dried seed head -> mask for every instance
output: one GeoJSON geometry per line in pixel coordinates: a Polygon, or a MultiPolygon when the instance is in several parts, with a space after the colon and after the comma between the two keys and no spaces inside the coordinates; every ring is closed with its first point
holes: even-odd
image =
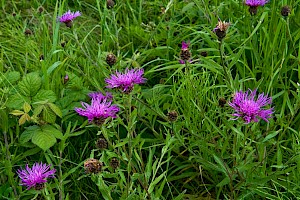
{"type": "Polygon", "coordinates": [[[226,103],[226,99],[224,98],[220,98],[218,102],[219,102],[219,106],[222,107],[224,107],[226,103]]]}
{"type": "Polygon", "coordinates": [[[206,57],[208,56],[208,53],[206,51],[202,51],[200,54],[201,56],[206,57]]]}
{"type": "Polygon", "coordinates": [[[61,47],[64,48],[66,44],[66,42],[64,41],[61,42],[61,47]]]}
{"type": "Polygon", "coordinates": [[[114,7],[115,3],[113,0],[107,0],[107,8],[110,9],[114,7]]]}
{"type": "Polygon", "coordinates": [[[45,10],[44,9],[41,5],[39,8],[38,6],[38,12],[41,13],[45,10]]]}
{"type": "Polygon", "coordinates": [[[216,27],[215,29],[214,27],[214,31],[216,35],[217,35],[219,40],[221,40],[226,36],[226,32],[230,25],[230,23],[223,21],[225,22],[219,21],[218,22],[218,23],[216,27]]]}
{"type": "Polygon", "coordinates": [[[34,33],[29,29],[26,29],[24,33],[26,34],[24,35],[30,35],[34,33]]]}
{"type": "Polygon", "coordinates": [[[167,117],[168,115],[168,120],[172,122],[177,120],[178,116],[178,113],[174,110],[169,112],[168,111],[167,117]]]}
{"type": "Polygon", "coordinates": [[[286,5],[287,6],[283,6],[281,9],[281,15],[285,17],[289,15],[291,12],[291,8],[290,7],[286,5]]]}
{"type": "Polygon", "coordinates": [[[119,167],[120,163],[118,159],[116,158],[112,158],[110,162],[110,165],[113,169],[117,169],[119,167]]]}
{"type": "Polygon", "coordinates": [[[44,54],[40,55],[39,60],[42,61],[44,60],[44,55],[42,55],[44,54]]]}
{"type": "Polygon", "coordinates": [[[108,141],[107,143],[106,139],[103,138],[99,138],[96,144],[96,147],[102,150],[107,148],[108,146],[108,141]]]}
{"type": "Polygon", "coordinates": [[[115,64],[117,60],[116,56],[112,53],[109,53],[106,57],[106,62],[110,67],[114,65],[115,64]]]}
{"type": "Polygon", "coordinates": [[[103,165],[99,160],[92,158],[87,159],[84,163],[84,166],[85,172],[89,174],[92,173],[99,173],[101,170],[103,165]]]}

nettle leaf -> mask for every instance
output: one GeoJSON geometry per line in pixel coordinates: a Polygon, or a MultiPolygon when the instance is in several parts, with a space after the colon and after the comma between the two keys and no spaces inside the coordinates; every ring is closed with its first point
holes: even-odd
{"type": "Polygon", "coordinates": [[[32,102],[44,102],[42,101],[50,102],[52,103],[56,101],[56,97],[55,93],[51,90],[42,90],[44,89],[41,90],[34,96],[32,100],[34,101],[32,102]]]}
{"type": "Polygon", "coordinates": [[[20,143],[25,143],[29,141],[32,137],[35,132],[41,129],[40,128],[40,127],[36,125],[32,126],[30,126],[24,129],[27,129],[21,134],[20,139],[20,143]]]}
{"type": "Polygon", "coordinates": [[[6,104],[6,106],[12,109],[22,110],[23,108],[24,103],[26,102],[30,104],[30,99],[27,97],[23,96],[19,94],[15,94],[11,96],[10,95],[6,104]]]}
{"type": "Polygon", "coordinates": [[[40,129],[36,131],[34,135],[33,133],[32,139],[32,143],[36,144],[39,147],[45,151],[49,149],[51,147],[56,143],[56,139],[54,135],[48,132],[46,132],[41,129],[40,129]]]}
{"type": "Polygon", "coordinates": [[[19,82],[18,85],[20,93],[28,97],[32,97],[37,94],[37,93],[41,86],[42,82],[42,80],[40,76],[35,72],[33,72],[28,74],[23,77],[22,81],[19,82]]]}

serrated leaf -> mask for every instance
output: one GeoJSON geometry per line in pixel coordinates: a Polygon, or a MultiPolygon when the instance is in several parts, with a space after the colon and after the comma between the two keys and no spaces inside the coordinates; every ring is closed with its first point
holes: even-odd
{"type": "Polygon", "coordinates": [[[45,106],[42,112],[42,114],[43,120],[44,120],[49,123],[54,123],[56,119],[56,115],[49,107],[45,106]]]}
{"type": "Polygon", "coordinates": [[[56,101],[56,97],[55,93],[51,90],[42,90],[44,89],[41,90],[34,96],[32,100],[34,101],[32,102],[51,102],[51,103],[56,101]]]}
{"type": "Polygon", "coordinates": [[[23,114],[25,113],[23,111],[17,110],[13,110],[13,111],[9,113],[16,116],[24,115],[23,114]]]}
{"type": "Polygon", "coordinates": [[[45,151],[49,149],[51,147],[56,143],[56,138],[51,134],[47,132],[43,132],[40,128],[40,130],[34,133],[32,137],[32,143],[36,144],[39,147],[45,151]]]}
{"type": "Polygon", "coordinates": [[[6,106],[12,109],[16,109],[20,110],[23,109],[23,106],[25,102],[30,103],[30,99],[27,97],[25,97],[19,94],[15,94],[11,96],[10,96],[7,101],[6,106]]]}
{"type": "Polygon", "coordinates": [[[31,109],[30,103],[29,105],[26,101],[23,106],[23,109],[25,113],[28,113],[31,109]]]}
{"type": "Polygon", "coordinates": [[[41,127],[42,131],[47,133],[50,134],[51,134],[55,137],[59,139],[62,139],[63,137],[63,135],[61,131],[50,125],[45,125],[41,127]]]}
{"type": "Polygon", "coordinates": [[[34,125],[35,126],[30,126],[24,129],[27,129],[21,134],[20,139],[20,143],[25,143],[29,141],[32,137],[32,136],[35,132],[40,130],[40,128],[38,126],[34,125]]]}
{"type": "Polygon", "coordinates": [[[37,94],[37,93],[41,86],[42,81],[40,76],[35,72],[31,73],[30,73],[24,76],[22,80],[18,83],[19,91],[19,92],[25,96],[30,97],[32,97],[37,94]]]}
{"type": "Polygon", "coordinates": [[[55,114],[61,118],[62,118],[62,112],[59,107],[52,103],[48,103],[48,104],[50,108],[55,114]]]}

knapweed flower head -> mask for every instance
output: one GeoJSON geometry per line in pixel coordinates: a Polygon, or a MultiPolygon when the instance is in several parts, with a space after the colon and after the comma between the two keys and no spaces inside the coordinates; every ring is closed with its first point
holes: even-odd
{"type": "Polygon", "coordinates": [[[266,109],[264,108],[263,107],[268,105],[272,103],[272,99],[263,93],[259,94],[256,99],[256,89],[252,91],[250,89],[246,92],[240,91],[235,93],[232,101],[227,104],[234,109],[235,109],[235,113],[232,115],[237,117],[235,120],[240,117],[244,120],[246,124],[250,123],[251,122],[258,122],[258,118],[260,118],[267,122],[268,122],[268,118],[271,118],[273,113],[273,108],[266,109]]]}
{"type": "Polygon", "coordinates": [[[267,0],[245,0],[245,3],[248,7],[249,5],[249,11],[251,15],[255,15],[257,12],[258,5],[259,6],[263,6],[269,1],[267,0]]]}
{"type": "Polygon", "coordinates": [[[81,13],[79,11],[73,12],[72,12],[69,10],[60,17],[59,16],[59,20],[61,23],[65,23],[67,27],[71,27],[72,26],[72,22],[76,17],[81,16],[81,13]]]}
{"type": "Polygon", "coordinates": [[[181,64],[185,64],[186,60],[187,61],[191,63],[193,61],[189,58],[191,58],[191,51],[190,53],[189,48],[190,42],[186,43],[187,42],[182,41],[182,45],[180,55],[181,60],[179,60],[180,65],[181,64]]]}
{"type": "Polygon", "coordinates": [[[122,92],[126,93],[130,93],[132,91],[135,84],[141,84],[146,82],[146,78],[143,78],[144,70],[142,69],[133,69],[129,70],[128,67],[125,71],[125,73],[121,73],[117,71],[116,72],[115,74],[111,75],[111,77],[104,80],[108,85],[105,87],[109,88],[118,88],[122,90],[122,92]]]}
{"type": "Polygon", "coordinates": [[[48,182],[47,181],[47,178],[54,178],[54,175],[56,171],[55,169],[50,170],[50,165],[44,164],[42,162],[40,163],[34,163],[31,169],[27,164],[24,170],[22,168],[17,171],[18,176],[21,178],[22,184],[22,185],[27,186],[27,189],[29,189],[32,187],[33,187],[37,190],[43,189],[44,187],[44,183],[48,182]]]}
{"type": "Polygon", "coordinates": [[[217,25],[213,30],[218,37],[219,40],[221,40],[226,36],[226,32],[230,25],[230,23],[223,21],[223,22],[220,20],[219,20],[217,25]]]}
{"type": "Polygon", "coordinates": [[[90,123],[92,122],[97,125],[102,125],[108,117],[114,118],[118,117],[116,115],[118,111],[119,113],[119,107],[116,105],[112,105],[112,96],[109,92],[105,95],[99,92],[94,92],[89,94],[91,98],[91,104],[84,102],[81,103],[83,108],[75,108],[75,110],[79,115],[87,117],[90,123]]]}

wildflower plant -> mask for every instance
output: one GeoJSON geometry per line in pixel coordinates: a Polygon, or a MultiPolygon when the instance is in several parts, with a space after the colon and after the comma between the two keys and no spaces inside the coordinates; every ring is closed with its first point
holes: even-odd
{"type": "Polygon", "coordinates": [[[59,20],[61,23],[65,23],[67,27],[70,27],[68,28],[72,27],[72,21],[76,18],[82,15],[81,14],[79,11],[73,12],[72,12],[69,10],[65,13],[60,17],[59,16],[59,20]]]}
{"type": "Polygon", "coordinates": [[[108,117],[115,118],[118,116],[116,115],[119,111],[119,107],[117,105],[113,105],[112,102],[112,96],[109,92],[105,95],[99,92],[94,92],[89,94],[91,98],[91,104],[84,102],[81,103],[83,108],[75,108],[75,110],[79,115],[87,117],[89,122],[91,123],[92,122],[97,125],[102,125],[108,117]]]}
{"type": "Polygon", "coordinates": [[[268,122],[268,119],[272,117],[273,112],[273,108],[266,109],[262,107],[264,107],[271,104],[273,99],[269,97],[263,93],[259,94],[256,98],[256,89],[252,91],[250,89],[246,92],[240,91],[235,93],[232,101],[227,104],[234,109],[235,109],[235,113],[232,115],[238,117],[235,119],[240,118],[242,118],[246,124],[250,123],[251,122],[258,122],[258,118],[260,118],[267,122],[268,122]]]}
{"type": "Polygon", "coordinates": [[[143,77],[144,73],[144,70],[142,69],[132,69],[130,70],[127,68],[124,73],[122,73],[117,71],[114,75],[113,73],[110,78],[105,79],[105,81],[107,84],[106,88],[118,88],[124,93],[130,93],[133,89],[134,85],[139,84],[145,83],[146,82],[146,78],[143,77]]]}
{"type": "Polygon", "coordinates": [[[256,15],[257,13],[257,9],[259,6],[263,6],[269,1],[267,0],[245,0],[245,3],[248,7],[249,5],[249,11],[251,15],[256,15]]]}
{"type": "Polygon", "coordinates": [[[56,171],[55,169],[50,169],[50,166],[52,165],[43,164],[42,162],[40,163],[34,163],[32,167],[30,168],[27,164],[24,170],[22,168],[17,171],[18,176],[21,178],[22,184],[23,185],[27,187],[27,189],[29,189],[33,187],[34,189],[39,190],[44,188],[44,184],[47,182],[47,178],[54,178],[54,175],[56,171]]]}

